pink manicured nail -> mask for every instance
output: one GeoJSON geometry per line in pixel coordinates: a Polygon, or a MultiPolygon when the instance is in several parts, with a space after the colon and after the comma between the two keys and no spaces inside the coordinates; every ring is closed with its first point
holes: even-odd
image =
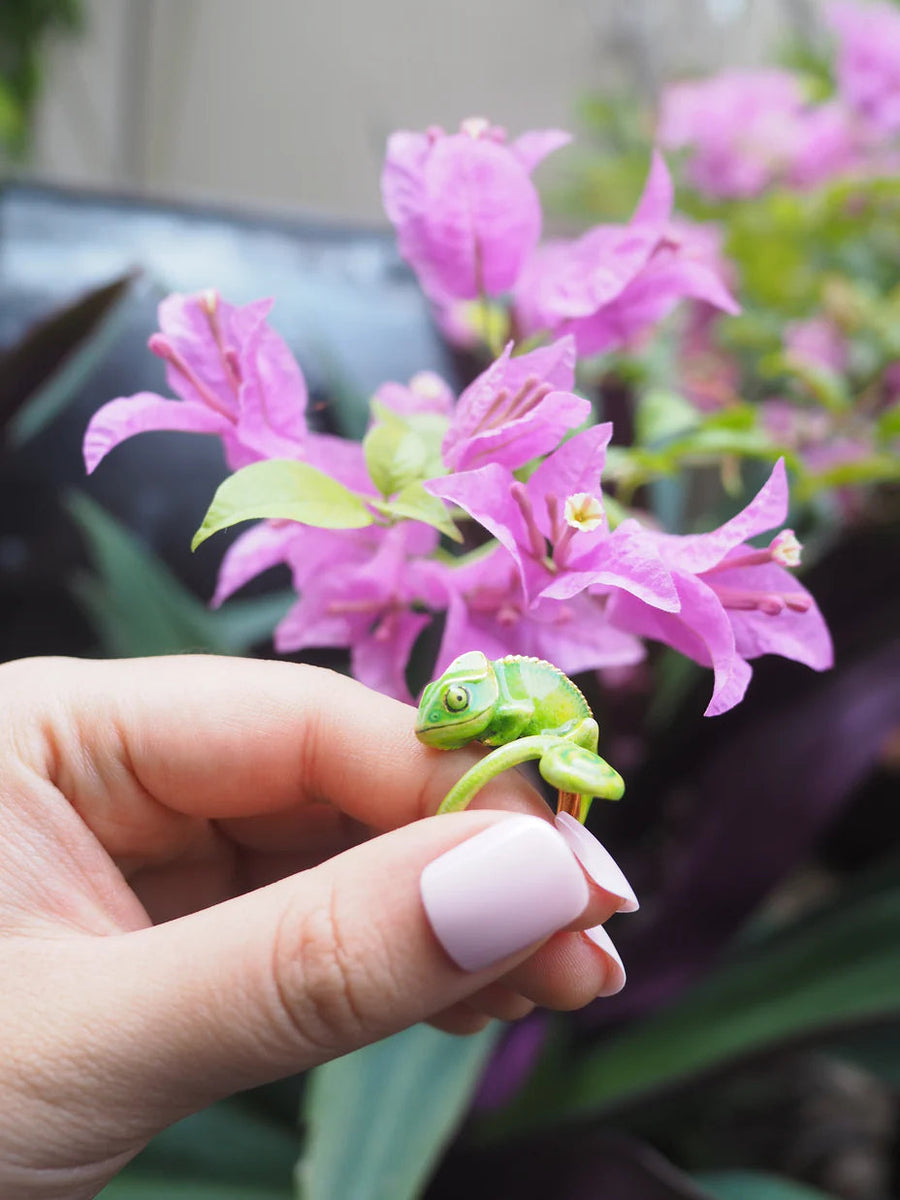
{"type": "Polygon", "coordinates": [[[597,886],[621,900],[617,911],[634,913],[639,907],[637,897],[618,865],[602,844],[579,822],[568,813],[560,812],[555,817],[556,827],[586,872],[597,886]]]}
{"type": "Polygon", "coordinates": [[[451,849],[426,866],[419,884],[425,910],[435,935],[451,959],[465,971],[478,971],[542,940],[569,924],[585,909],[590,895],[580,866],[562,838],[547,821],[525,815],[509,817],[451,849]]]}
{"type": "Polygon", "coordinates": [[[608,933],[601,924],[590,929],[584,931],[584,935],[603,952],[607,959],[607,977],[603,988],[599,991],[598,996],[603,997],[615,995],[623,989],[626,981],[626,972],[620,956],[608,933]]]}

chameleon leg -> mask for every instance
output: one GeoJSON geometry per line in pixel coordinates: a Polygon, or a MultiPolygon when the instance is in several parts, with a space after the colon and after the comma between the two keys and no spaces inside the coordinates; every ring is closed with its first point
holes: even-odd
{"type": "MultiPolygon", "coordinates": [[[[594,796],[560,789],[558,793],[557,813],[566,812],[583,824],[586,820],[594,796]]],[[[599,726],[594,718],[586,718],[575,730],[572,735],[572,740],[581,747],[596,754],[599,742],[599,726]]]]}
{"type": "Polygon", "coordinates": [[[550,735],[536,735],[518,739],[494,750],[469,769],[446,795],[438,810],[439,814],[465,809],[475,794],[492,779],[504,771],[525,761],[541,758],[552,745],[561,741],[558,737],[550,735]]]}
{"type": "Polygon", "coordinates": [[[542,777],[559,790],[558,812],[565,811],[583,823],[588,813],[593,798],[599,796],[610,799],[620,799],[624,790],[624,784],[620,776],[596,753],[597,739],[597,726],[593,720],[587,720],[566,736],[553,740],[542,757],[539,766],[542,777]]]}

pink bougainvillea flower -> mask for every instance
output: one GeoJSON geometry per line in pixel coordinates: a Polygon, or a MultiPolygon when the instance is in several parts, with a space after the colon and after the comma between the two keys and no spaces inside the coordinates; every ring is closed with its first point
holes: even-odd
{"type": "MultiPolygon", "coordinates": [[[[237,536],[224,555],[212,604],[217,606],[263,571],[284,562],[291,568],[294,589],[299,592],[338,562],[343,568],[367,562],[379,547],[387,532],[386,526],[374,524],[357,529],[333,530],[309,526],[287,520],[268,520],[259,522],[237,536]]],[[[376,497],[377,491],[368,474],[362,444],[328,434],[312,435],[308,439],[306,460],[359,494],[376,497]]],[[[402,523],[407,551],[413,555],[427,555],[434,547],[437,535],[432,527],[408,519],[402,523]]]]}
{"type": "Polygon", "coordinates": [[[885,2],[859,3],[837,0],[827,6],[827,20],[837,39],[837,74],[839,91],[843,99],[865,123],[877,138],[900,133],[900,12],[895,5],[885,2]]]}
{"type": "Polygon", "coordinates": [[[626,225],[600,225],[573,241],[556,240],[543,244],[528,261],[516,288],[515,299],[516,319],[524,333],[558,329],[563,320],[589,317],[616,298],[646,263],[663,235],[671,215],[674,195],[670,174],[661,155],[654,154],[644,191],[631,221],[626,225]]]}
{"type": "Polygon", "coordinates": [[[843,172],[857,161],[856,136],[845,107],[837,102],[812,107],[806,101],[800,80],[789,72],[773,69],[753,70],[729,70],[707,79],[674,83],[663,93],[657,135],[661,144],[667,148],[691,150],[687,166],[688,179],[700,191],[715,198],[745,198],[759,194],[774,182],[785,181],[799,187],[810,187],[843,172]]]}
{"type": "Polygon", "coordinates": [[[853,114],[840,99],[806,108],[795,120],[795,147],[785,165],[784,178],[786,183],[801,190],[813,188],[832,179],[840,178],[858,170],[867,162],[857,121],[853,114]]]}
{"type": "Polygon", "coordinates": [[[578,328],[579,340],[583,353],[597,353],[631,344],[648,333],[684,299],[691,299],[721,312],[736,314],[740,308],[725,283],[717,257],[709,254],[706,238],[694,235],[698,227],[685,222],[672,223],[645,266],[617,298],[578,328]]]}
{"type": "Polygon", "coordinates": [[[584,593],[567,602],[540,599],[528,605],[516,565],[505,548],[500,545],[485,556],[457,567],[446,566],[448,605],[445,629],[436,665],[436,674],[444,670],[454,658],[477,645],[490,659],[510,654],[530,655],[553,662],[568,675],[603,667],[630,665],[642,659],[644,653],[641,641],[612,626],[605,615],[604,601],[584,593]]]}
{"type": "Polygon", "coordinates": [[[432,551],[439,536],[435,530],[428,530],[430,545],[424,545],[422,527],[412,528],[413,522],[404,522],[382,531],[377,548],[361,562],[334,564],[315,578],[307,578],[301,597],[275,630],[275,647],[281,654],[311,647],[350,647],[353,677],[377,690],[408,702],[411,698],[405,677],[406,667],[416,638],[432,619],[430,610],[446,608],[447,594],[443,569],[435,562],[418,555],[432,551]]]}
{"type": "Polygon", "coordinates": [[[508,144],[505,131],[478,117],[464,121],[458,133],[449,135],[435,126],[424,133],[401,131],[390,136],[382,180],[384,207],[397,232],[401,254],[413,267],[426,294],[436,303],[498,295],[513,287],[524,260],[537,244],[541,229],[541,206],[529,174],[547,154],[567,143],[571,136],[559,130],[533,131],[508,144]]]}
{"type": "Polygon", "coordinates": [[[715,715],[729,710],[743,698],[752,673],[747,660],[772,652],[823,671],[832,665],[833,653],[829,631],[812,597],[784,567],[798,565],[800,547],[790,530],[783,530],[762,550],[746,544],[746,539],[779,526],[787,516],[788,494],[784,460],[779,460],[766,484],[744,510],[721,527],[706,534],[682,536],[648,532],[675,581],[681,606],[677,612],[664,612],[627,592],[617,591],[609,596],[608,615],[614,624],[634,634],[662,641],[694,660],[714,669],[714,691],[705,715],[715,715]]]}
{"type": "Polygon", "coordinates": [[[741,374],[740,365],[736,357],[724,349],[717,336],[721,315],[714,309],[702,303],[691,306],[679,339],[678,350],[678,373],[681,387],[686,397],[702,412],[711,412],[738,403],[741,374]]]}
{"type": "Polygon", "coordinates": [[[566,441],[537,468],[525,484],[516,480],[509,468],[496,463],[431,481],[424,486],[433,494],[460,506],[492,533],[513,557],[529,603],[544,594],[567,600],[594,582],[629,590],[666,610],[679,607],[674,585],[653,544],[636,522],[629,522],[610,533],[600,490],[600,478],[612,427],[609,423],[589,428],[566,441]],[[591,575],[584,574],[589,562],[591,575]]]}
{"type": "Polygon", "coordinates": [[[840,329],[828,318],[818,317],[790,323],[785,330],[784,341],[786,352],[797,358],[818,367],[823,367],[837,374],[842,374],[847,368],[849,350],[846,338],[840,329]]]}
{"type": "Polygon", "coordinates": [[[672,221],[673,187],[663,158],[655,153],[643,195],[629,225],[598,226],[574,241],[551,241],[540,247],[526,263],[515,292],[515,321],[521,333],[531,335],[549,331],[556,335],[570,333],[575,337],[579,355],[588,356],[623,345],[665,317],[682,298],[693,298],[732,313],[739,310],[723,279],[720,256],[697,226],[672,221]]]}
{"type": "Polygon", "coordinates": [[[265,322],[273,301],[263,299],[238,308],[223,301],[213,291],[187,296],[173,293],[159,305],[160,332],[149,338],[150,349],[165,361],[167,380],[179,401],[146,392],[113,400],[99,409],[90,422],[84,438],[84,455],[89,473],[117,444],[136,434],[152,430],[172,430],[216,434],[223,440],[228,464],[233,470],[266,457],[303,457],[307,433],[305,417],[307,394],[304,378],[286,343],[265,322]]]}
{"type": "Polygon", "coordinates": [[[303,525],[295,521],[260,521],[240,534],[231,544],[222,559],[212,605],[217,607],[252,579],[274,566],[284,563],[290,567],[295,590],[302,591],[309,580],[314,580],[338,563],[343,567],[367,561],[375,551],[384,533],[383,527],[374,525],[360,529],[332,530],[303,525]]]}
{"type": "Polygon", "coordinates": [[[772,398],[761,402],[759,408],[762,427],[775,444],[803,453],[807,447],[819,444],[833,435],[833,416],[819,407],[801,405],[782,398],[772,398]]]}
{"type": "Polygon", "coordinates": [[[455,402],[455,394],[443,378],[431,371],[422,371],[412,377],[406,385],[395,382],[384,383],[375,392],[373,400],[401,415],[428,413],[449,417],[453,410],[455,402]]]}
{"type": "Polygon", "coordinates": [[[692,150],[687,167],[689,181],[700,191],[715,197],[746,197],[758,194],[781,172],[796,150],[795,119],[804,109],[804,95],[799,80],[789,72],[775,69],[729,70],[709,78],[675,83],[665,89],[661,102],[657,135],[664,148],[692,150]]]}
{"type": "Polygon", "coordinates": [[[572,393],[576,355],[574,340],[569,337],[517,357],[511,357],[512,343],[508,344],[498,359],[469,385],[461,395],[442,445],[442,458],[449,470],[462,471],[488,463],[499,463],[512,470],[556,448],[564,435],[587,420],[591,412],[590,402],[572,393]]]}

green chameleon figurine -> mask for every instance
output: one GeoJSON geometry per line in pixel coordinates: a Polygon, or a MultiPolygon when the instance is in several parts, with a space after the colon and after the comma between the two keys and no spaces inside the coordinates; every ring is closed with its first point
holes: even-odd
{"type": "Polygon", "coordinates": [[[533,657],[509,656],[493,661],[477,650],[456,657],[444,674],[426,686],[418,709],[415,733],[424,744],[441,749],[455,749],[475,740],[497,748],[468,771],[447,794],[438,811],[442,813],[464,809],[476,793],[497,774],[524,761],[537,758],[541,777],[559,791],[557,812],[564,811],[584,823],[594,796],[617,800],[624,794],[624,780],[597,753],[599,730],[585,698],[575,684],[554,665],[533,657]]]}

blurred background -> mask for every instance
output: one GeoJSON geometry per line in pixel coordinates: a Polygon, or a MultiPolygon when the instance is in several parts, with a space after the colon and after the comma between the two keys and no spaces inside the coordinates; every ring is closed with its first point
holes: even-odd
{"type": "MultiPolygon", "coordinates": [[[[801,185],[776,173],[749,196],[708,196],[689,176],[690,149],[667,152],[679,185],[678,213],[711,222],[743,315],[726,318],[690,302],[648,342],[618,347],[581,381],[599,411],[615,420],[619,475],[607,470],[611,493],[678,530],[716,525],[742,507],[783,452],[791,459],[794,525],[805,544],[804,576],[835,636],[837,667],[823,676],[771,656],[757,661],[749,697],[733,712],[705,721],[708,673],[664,650],[626,678],[589,679],[610,759],[628,777],[628,802],[591,813],[642,897],[641,912],[614,920],[612,932],[630,974],[625,992],[576,1016],[535,1019],[461,1043],[422,1027],[314,1073],[222,1104],[166,1132],[103,1195],[110,1200],[439,1200],[464,1194],[476,1200],[890,1200],[900,1194],[900,154],[893,127],[884,160],[860,181],[836,175],[801,185]]],[[[819,104],[840,93],[824,0],[356,0],[0,0],[0,661],[29,654],[273,653],[270,632],[291,602],[287,569],[270,571],[215,613],[208,608],[227,535],[190,554],[189,540],[226,468],[216,439],[161,432],[128,440],[88,479],[80,449],[88,419],[108,399],[148,389],[167,393],[163,364],[146,350],[162,296],[213,287],[234,304],[274,295],[273,325],[294,350],[310,386],[313,427],[358,438],[366,426],[369,397],[381,383],[435,368],[460,388],[485,364],[478,348],[447,344],[381,210],[379,182],[388,133],[484,114],[516,135],[529,128],[571,128],[577,141],[538,170],[549,225],[572,232],[629,215],[644,183],[660,97],[673,79],[785,64],[819,104]]],[[[346,670],[348,656],[327,651],[314,659],[346,670]]],[[[755,151],[736,124],[735,153],[755,151]]]]}
{"type": "Polygon", "coordinates": [[[394,128],[456,127],[463,116],[485,114],[512,130],[571,125],[574,102],[586,92],[627,90],[654,96],[662,81],[719,64],[757,65],[787,36],[821,39],[821,0],[505,0],[457,0],[447,5],[418,0],[384,0],[376,4],[326,0],[82,0],[83,29],[76,39],[53,38],[45,51],[45,88],[37,106],[29,172],[44,180],[178,198],[312,211],[332,217],[383,223],[378,184],[386,138],[394,128]]]}

